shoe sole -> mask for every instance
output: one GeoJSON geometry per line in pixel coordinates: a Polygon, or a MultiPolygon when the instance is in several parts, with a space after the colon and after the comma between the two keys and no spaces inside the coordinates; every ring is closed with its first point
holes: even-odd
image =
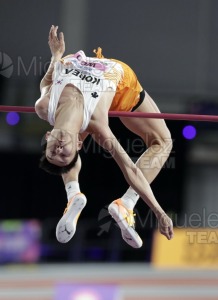
{"type": "Polygon", "coordinates": [[[61,243],[67,243],[74,235],[76,231],[77,220],[79,216],[79,215],[85,206],[87,201],[85,196],[83,195],[77,195],[79,196],[75,196],[75,198],[65,214],[63,216],[58,223],[56,229],[56,236],[57,240],[61,243]]]}
{"type": "Polygon", "coordinates": [[[130,226],[128,224],[119,211],[119,206],[113,203],[109,205],[108,210],[110,214],[114,219],[117,223],[121,230],[122,237],[127,244],[134,248],[141,248],[143,243],[140,237],[134,229],[130,226]]]}

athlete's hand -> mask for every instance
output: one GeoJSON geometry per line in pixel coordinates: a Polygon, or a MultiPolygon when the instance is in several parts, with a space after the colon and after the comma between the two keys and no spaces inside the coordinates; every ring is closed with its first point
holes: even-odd
{"type": "Polygon", "coordinates": [[[60,32],[58,37],[57,34],[58,26],[56,26],[52,25],[49,33],[48,42],[51,51],[52,57],[56,60],[57,60],[61,59],[65,51],[65,45],[64,36],[63,32],[60,32]]]}
{"type": "Polygon", "coordinates": [[[173,237],[173,223],[171,219],[165,214],[163,214],[158,217],[158,225],[160,233],[164,235],[169,240],[171,240],[173,237]]]}

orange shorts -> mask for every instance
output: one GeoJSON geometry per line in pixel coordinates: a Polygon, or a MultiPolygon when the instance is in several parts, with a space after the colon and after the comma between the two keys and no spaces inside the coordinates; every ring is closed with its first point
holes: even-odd
{"type": "Polygon", "coordinates": [[[124,72],[124,76],[118,84],[115,96],[109,110],[112,111],[131,111],[138,103],[140,99],[140,93],[143,89],[137,78],[137,77],[133,70],[126,64],[120,61],[113,59],[111,59],[111,60],[119,63],[122,67],[124,72]]]}

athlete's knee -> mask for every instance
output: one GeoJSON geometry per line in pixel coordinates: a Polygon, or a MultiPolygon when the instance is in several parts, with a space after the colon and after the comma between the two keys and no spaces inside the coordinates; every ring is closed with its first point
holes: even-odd
{"type": "Polygon", "coordinates": [[[173,145],[173,143],[170,131],[169,131],[167,127],[166,129],[161,131],[161,133],[153,132],[148,133],[150,134],[145,134],[144,139],[143,139],[145,143],[148,148],[153,147],[151,148],[156,149],[157,153],[161,152],[167,155],[169,155],[172,149],[173,145]]]}
{"type": "Polygon", "coordinates": [[[167,149],[169,153],[171,152],[173,145],[173,141],[171,135],[171,134],[168,128],[166,127],[165,131],[164,129],[164,133],[165,134],[161,135],[162,146],[165,148],[163,149],[167,149]]]}
{"type": "Polygon", "coordinates": [[[172,150],[173,146],[173,141],[170,133],[169,135],[162,140],[162,145],[164,154],[166,154],[166,156],[169,156],[172,150]]]}

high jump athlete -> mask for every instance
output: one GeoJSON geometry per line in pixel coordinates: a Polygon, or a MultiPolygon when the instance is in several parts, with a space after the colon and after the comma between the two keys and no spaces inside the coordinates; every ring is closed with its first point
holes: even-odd
{"type": "Polygon", "coordinates": [[[68,199],[67,207],[56,228],[56,235],[58,242],[67,243],[75,234],[78,217],[86,204],[86,196],[80,192],[78,177],[81,167],[81,162],[79,151],[85,138],[89,135],[102,147],[110,153],[120,168],[129,186],[125,194],[110,204],[108,208],[109,212],[120,227],[123,239],[132,247],[137,248],[142,247],[142,241],[135,229],[135,223],[133,210],[140,196],[152,210],[157,218],[160,232],[170,240],[173,236],[173,226],[172,221],[167,215],[157,201],[151,189],[150,184],[159,173],[160,168],[152,167],[152,160],[155,158],[160,160],[161,168],[167,159],[172,148],[171,136],[164,120],[160,119],[127,118],[121,117],[122,122],[128,129],[142,138],[148,148],[134,164],[112,132],[108,124],[108,111],[131,111],[149,113],[155,113],[160,112],[154,101],[142,87],[132,69],[126,64],[118,60],[104,58],[99,47],[96,52],[96,57],[87,57],[82,50],[74,54],[63,57],[65,50],[64,34],[62,32],[57,35],[58,26],[52,26],[49,33],[49,45],[52,56],[50,65],[40,85],[41,97],[36,101],[35,108],[39,117],[52,125],[53,129],[46,134],[46,143],[40,165],[48,173],[62,176],[68,199]]]}

